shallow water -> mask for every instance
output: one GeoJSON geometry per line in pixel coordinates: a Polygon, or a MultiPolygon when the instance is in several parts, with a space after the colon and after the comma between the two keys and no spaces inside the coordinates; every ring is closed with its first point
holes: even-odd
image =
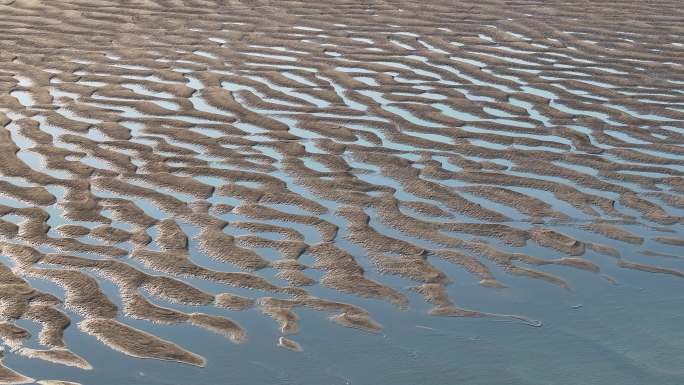
{"type": "Polygon", "coordinates": [[[651,5],[628,1],[624,15],[605,4],[442,4],[341,4],[285,2],[262,7],[237,3],[150,2],[141,8],[117,3],[115,13],[104,13],[77,2],[1,1],[0,88],[0,337],[3,345],[0,384],[62,379],[80,384],[383,384],[430,385],[453,384],[673,384],[684,383],[683,304],[684,131],[678,58],[684,54],[673,27],[680,14],[674,1],[651,5]],[[72,355],[62,359],[31,357],[32,349],[72,355]],[[643,15],[658,28],[643,29],[629,15],[643,15]],[[223,302],[227,294],[242,297],[229,307],[223,302]],[[592,29],[577,25],[589,13],[592,29]]]}

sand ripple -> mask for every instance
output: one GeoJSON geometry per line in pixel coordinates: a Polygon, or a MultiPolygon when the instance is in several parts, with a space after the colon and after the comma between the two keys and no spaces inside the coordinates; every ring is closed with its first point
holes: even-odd
{"type": "MultiPolygon", "coordinates": [[[[449,295],[450,274],[439,265],[461,270],[482,286],[500,290],[529,278],[572,290],[563,268],[601,274],[600,255],[622,268],[684,278],[679,266],[657,264],[672,255],[648,249],[656,243],[673,250],[684,245],[680,236],[684,186],[684,48],[679,40],[682,15],[675,2],[621,4],[619,12],[604,3],[427,2],[300,2],[146,1],[142,2],[17,0],[0,2],[0,176],[0,337],[11,353],[88,370],[92,366],[64,343],[63,332],[72,325],[122,354],[204,366],[201,355],[125,323],[131,319],[163,324],[185,323],[215,333],[233,343],[244,343],[252,329],[223,316],[160,306],[153,302],[241,311],[256,306],[284,334],[274,344],[296,352],[307,349],[289,336],[301,332],[297,308],[320,310],[335,324],[375,333],[383,328],[362,306],[320,297],[320,287],[407,308],[417,293],[433,307],[430,315],[503,318],[539,327],[543,322],[516,315],[459,307],[449,295]],[[27,347],[34,337],[14,322],[21,319],[37,322],[42,329],[35,339],[42,349],[27,347]],[[212,293],[190,283],[199,280],[215,282],[226,290],[212,293]],[[63,288],[59,296],[33,287],[42,280],[63,288]],[[394,284],[396,277],[414,282],[410,288],[394,284]],[[118,294],[105,291],[103,281],[113,284],[118,294]]],[[[0,383],[16,384],[34,381],[0,364],[0,383]]]]}

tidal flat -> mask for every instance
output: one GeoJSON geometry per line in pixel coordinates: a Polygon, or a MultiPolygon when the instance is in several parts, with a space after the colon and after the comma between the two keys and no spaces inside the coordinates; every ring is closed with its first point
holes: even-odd
{"type": "Polygon", "coordinates": [[[684,383],[684,55],[684,11],[678,2],[460,1],[133,0],[0,0],[0,384],[87,385],[285,384],[502,385],[679,385],[684,383]]]}

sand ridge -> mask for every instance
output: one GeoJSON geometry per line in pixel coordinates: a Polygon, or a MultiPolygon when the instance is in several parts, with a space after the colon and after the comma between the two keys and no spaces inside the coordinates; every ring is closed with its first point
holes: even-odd
{"type": "MultiPolygon", "coordinates": [[[[602,277],[599,254],[621,268],[681,278],[680,252],[684,180],[684,48],[679,40],[683,15],[676,2],[611,4],[564,2],[525,3],[483,2],[365,2],[239,1],[151,0],[142,2],[17,0],[0,2],[0,238],[0,337],[10,353],[89,370],[88,356],[63,342],[64,329],[75,327],[122,354],[205,366],[202,354],[125,324],[128,318],[163,324],[184,323],[220,335],[232,343],[248,343],[251,328],[222,315],[177,310],[174,306],[212,307],[217,313],[257,308],[283,335],[273,344],[292,351],[307,350],[290,336],[301,332],[297,308],[319,310],[335,324],[375,333],[383,328],[361,305],[319,297],[316,290],[323,287],[354,297],[386,301],[400,310],[411,306],[411,295],[420,294],[435,316],[502,318],[540,327],[543,320],[461,307],[449,296],[450,274],[438,268],[445,262],[488,289],[501,290],[526,278],[573,290],[562,269],[575,269],[602,277]],[[62,287],[62,297],[33,288],[36,279],[62,287]],[[14,323],[21,319],[38,322],[42,329],[37,337],[14,323]],[[198,278],[226,288],[213,293],[190,284],[198,278]],[[121,305],[103,288],[106,281],[115,285],[121,305]],[[410,288],[390,284],[390,276],[412,281],[410,288]],[[648,250],[656,243],[668,247],[669,253],[648,250]],[[28,348],[34,338],[42,349],[28,348]]],[[[31,379],[0,365],[0,383],[31,383],[31,379]]]]}

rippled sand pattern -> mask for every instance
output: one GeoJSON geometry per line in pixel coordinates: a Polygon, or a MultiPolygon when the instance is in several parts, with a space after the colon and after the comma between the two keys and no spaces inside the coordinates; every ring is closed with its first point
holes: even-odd
{"type": "MultiPolygon", "coordinates": [[[[561,274],[549,274],[546,264],[586,270],[612,282],[593,260],[599,254],[610,256],[619,267],[684,277],[684,272],[657,264],[665,258],[681,258],[648,249],[648,241],[681,248],[681,218],[672,212],[684,208],[684,16],[678,2],[349,1],[345,2],[164,0],[116,1],[0,0],[0,251],[0,333],[9,353],[91,370],[88,358],[73,353],[63,340],[65,328],[76,328],[125,355],[205,365],[203,355],[126,324],[130,318],[163,324],[188,323],[240,344],[258,331],[222,316],[176,310],[173,304],[243,310],[254,307],[278,325],[284,336],[273,343],[296,352],[307,349],[297,341],[299,308],[315,309],[339,325],[374,332],[383,328],[363,307],[310,294],[315,285],[362,297],[386,300],[401,309],[410,306],[408,292],[420,292],[436,316],[499,317],[540,327],[543,320],[460,307],[445,288],[452,280],[434,261],[456,265],[493,290],[506,290],[496,277],[509,274],[571,289],[561,274]],[[62,297],[34,288],[42,280],[63,288],[62,297]],[[43,328],[37,337],[18,325],[17,320],[35,321],[43,328]],[[209,293],[190,281],[213,281],[226,291],[209,293]],[[116,286],[122,307],[102,288],[103,281],[116,286]],[[383,281],[393,275],[414,282],[409,288],[383,281]],[[662,234],[645,240],[641,229],[662,234]],[[651,264],[636,261],[635,255],[650,256],[651,264]],[[620,255],[625,244],[634,255],[620,255]],[[35,340],[43,349],[28,346],[35,340]]],[[[0,383],[25,383],[33,380],[1,366],[0,383]]]]}

